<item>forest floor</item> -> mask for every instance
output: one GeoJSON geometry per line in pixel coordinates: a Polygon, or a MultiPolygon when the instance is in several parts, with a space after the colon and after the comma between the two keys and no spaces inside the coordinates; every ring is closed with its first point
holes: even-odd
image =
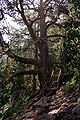
{"type": "Polygon", "coordinates": [[[21,110],[20,110],[15,114],[11,120],[80,120],[80,95],[79,91],[80,92],[75,85],[71,85],[71,87],[70,85],[68,89],[66,86],[64,88],[57,90],[55,94],[54,95],[54,91],[53,90],[53,94],[41,95],[40,94],[40,93],[36,96],[27,102],[27,103],[25,102],[22,107],[21,110]]]}

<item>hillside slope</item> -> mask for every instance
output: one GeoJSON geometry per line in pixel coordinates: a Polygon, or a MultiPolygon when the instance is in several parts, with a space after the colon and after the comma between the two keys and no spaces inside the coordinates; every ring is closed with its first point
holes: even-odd
{"type": "Polygon", "coordinates": [[[55,96],[53,91],[53,94],[51,94],[43,95],[43,96],[39,98],[40,94],[36,96],[32,99],[26,103],[24,103],[21,109],[22,110],[20,110],[9,120],[80,120],[80,95],[79,91],[76,86],[71,85],[71,87],[70,85],[68,89],[66,86],[62,89],[57,90],[55,96]],[[65,90],[64,92],[62,91],[65,90]]]}

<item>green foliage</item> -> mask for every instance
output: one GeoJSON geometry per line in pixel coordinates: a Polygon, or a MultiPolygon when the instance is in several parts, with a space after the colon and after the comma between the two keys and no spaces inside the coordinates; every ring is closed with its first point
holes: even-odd
{"type": "Polygon", "coordinates": [[[70,82],[66,83],[66,85],[61,87],[61,90],[64,92],[70,92],[70,88],[71,88],[70,82]]]}
{"type": "Polygon", "coordinates": [[[79,97],[77,101],[80,103],[80,99],[79,97]]]}
{"type": "Polygon", "coordinates": [[[9,118],[14,115],[21,107],[22,103],[24,100],[25,99],[21,99],[19,97],[17,101],[15,106],[14,104],[13,106],[8,108],[4,113],[0,115],[0,120],[5,120],[7,118],[11,119],[9,118]]]}
{"type": "MultiPolygon", "coordinates": [[[[6,56],[2,58],[2,61],[0,61],[0,110],[2,106],[4,109],[4,107],[12,98],[12,101],[11,101],[14,106],[8,109],[3,115],[6,116],[7,113],[9,116],[9,113],[13,114],[14,111],[15,113],[17,108],[15,108],[16,103],[18,100],[18,98],[22,99],[26,96],[30,95],[34,93],[33,88],[33,82],[35,82],[35,80],[36,78],[36,83],[35,85],[39,84],[37,79],[39,78],[35,75],[35,77],[34,81],[33,78],[34,77],[30,75],[28,76],[21,76],[15,77],[12,81],[8,82],[9,78],[16,72],[25,70],[29,70],[34,68],[34,66],[26,65],[25,65],[22,63],[17,62],[12,59],[11,59],[6,56]],[[13,99],[14,97],[14,101],[13,99]]],[[[30,38],[24,39],[23,39],[23,36],[18,35],[21,33],[16,33],[18,32],[14,33],[15,35],[16,40],[13,39],[15,38],[10,36],[12,40],[10,42],[10,47],[13,51],[13,52],[19,56],[24,57],[24,58],[27,57],[32,57],[30,56],[34,57],[35,53],[35,49],[31,39],[30,38]],[[17,36],[20,40],[21,38],[24,40],[22,40],[18,41],[17,36]]],[[[25,100],[26,102],[27,98],[27,96],[25,100]]],[[[34,87],[35,91],[36,93],[36,90],[34,87]]],[[[39,87],[36,88],[39,89],[39,87]]]]}
{"type": "Polygon", "coordinates": [[[63,43],[63,52],[61,54],[61,63],[63,63],[62,66],[63,72],[64,70],[63,74],[65,71],[67,75],[67,73],[71,74],[69,73],[73,73],[76,71],[74,70],[75,68],[78,69],[78,70],[80,74],[80,66],[79,68],[80,60],[80,21],[79,16],[77,16],[79,13],[80,12],[79,9],[80,2],[77,0],[76,1],[72,0],[72,3],[71,0],[69,5],[68,3],[69,8],[68,6],[69,11],[69,15],[68,19],[65,23],[65,32],[66,38],[63,43]]]}
{"type": "MultiPolygon", "coordinates": [[[[53,37],[52,39],[51,37],[48,43],[49,48],[49,52],[51,64],[52,71],[53,70],[59,71],[61,67],[61,62],[60,57],[62,56],[60,56],[62,52],[63,44],[63,39],[60,37],[53,37]]],[[[56,27],[51,28],[53,29],[49,29],[48,34],[54,35],[55,34],[61,34],[65,32],[60,28],[56,27]]]]}
{"type": "Polygon", "coordinates": [[[76,70],[78,69],[75,69],[75,73],[71,80],[68,82],[67,82],[65,86],[61,87],[62,91],[65,92],[71,92],[73,88],[74,90],[75,86],[79,91],[80,89],[80,75],[78,71],[76,70]]]}
{"type": "MultiPolygon", "coordinates": [[[[4,72],[2,71],[0,71],[0,107],[2,107],[8,102],[10,97],[9,94],[9,89],[7,88],[5,79],[4,72]]],[[[0,66],[1,68],[3,67],[1,66],[0,66]]]]}
{"type": "MultiPolygon", "coordinates": [[[[0,116],[0,120],[6,120],[4,119],[8,118],[8,120],[10,120],[13,115],[17,112],[18,112],[19,109],[21,109],[23,103],[26,102],[27,102],[27,101],[30,96],[26,96],[23,98],[18,97],[16,103],[15,101],[15,105],[14,103],[10,108],[10,103],[9,103],[5,106],[7,106],[7,111],[5,107],[4,110],[2,114],[0,116]]],[[[21,114],[23,114],[27,111],[25,111],[21,114]]]]}

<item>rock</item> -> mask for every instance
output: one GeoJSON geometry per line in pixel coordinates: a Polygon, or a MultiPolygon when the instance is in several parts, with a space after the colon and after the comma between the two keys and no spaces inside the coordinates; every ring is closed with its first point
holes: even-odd
{"type": "Polygon", "coordinates": [[[65,109],[60,109],[58,113],[57,112],[57,116],[63,118],[65,115],[66,117],[66,113],[68,116],[68,108],[63,108],[65,109]]]}
{"type": "Polygon", "coordinates": [[[59,105],[50,105],[49,108],[49,110],[56,109],[57,109],[61,106],[59,105]]]}
{"type": "Polygon", "coordinates": [[[78,108],[76,112],[76,115],[80,115],[80,108],[78,108]]]}
{"type": "Polygon", "coordinates": [[[67,101],[66,103],[65,101],[61,106],[61,108],[67,107],[68,105],[67,101]]]}
{"type": "Polygon", "coordinates": [[[33,111],[29,112],[23,115],[22,117],[25,118],[29,118],[30,119],[34,117],[35,116],[33,111]]]}
{"type": "Polygon", "coordinates": [[[65,113],[69,110],[68,109],[66,106],[64,109],[60,109],[59,113],[65,113]]]}
{"type": "Polygon", "coordinates": [[[80,120],[80,115],[76,116],[71,120],[80,120]]]}
{"type": "Polygon", "coordinates": [[[72,109],[73,114],[80,115],[80,103],[72,109]]]}
{"type": "Polygon", "coordinates": [[[61,120],[73,120],[72,116],[68,115],[64,116],[61,120]]]}
{"type": "Polygon", "coordinates": [[[25,120],[35,120],[32,118],[28,119],[30,118],[26,119],[22,119],[25,120]]]}
{"type": "Polygon", "coordinates": [[[44,119],[45,120],[56,120],[56,116],[55,115],[53,116],[49,116],[44,119]]]}
{"type": "MultiPolygon", "coordinates": [[[[71,92],[67,93],[63,93],[63,92],[58,90],[54,96],[53,94],[50,96],[46,95],[43,97],[40,93],[40,97],[38,96],[34,98],[30,101],[29,101],[28,105],[27,102],[19,113],[18,111],[17,117],[16,117],[13,119],[11,120],[80,120],[80,103],[77,102],[78,98],[80,98],[80,95],[76,95],[78,96],[75,95],[79,92],[75,91],[72,90],[71,92]],[[21,114],[25,108],[26,109],[26,113],[25,114],[21,114]]],[[[52,90],[51,92],[53,92],[52,90]]]]}
{"type": "Polygon", "coordinates": [[[69,104],[68,108],[73,108],[77,105],[78,105],[76,102],[74,103],[69,104]]]}
{"type": "Polygon", "coordinates": [[[43,107],[48,106],[48,103],[47,103],[51,97],[44,97],[46,96],[43,97],[32,106],[38,107],[36,106],[40,107],[38,106],[43,107]]]}
{"type": "Polygon", "coordinates": [[[72,97],[71,100],[72,102],[76,102],[77,100],[77,98],[76,97],[72,97]]]}
{"type": "Polygon", "coordinates": [[[36,115],[40,115],[45,112],[45,109],[43,108],[37,108],[35,112],[36,115]]]}
{"type": "Polygon", "coordinates": [[[34,120],[45,120],[46,117],[47,119],[48,115],[49,114],[44,113],[40,115],[34,117],[34,120]]]}
{"type": "Polygon", "coordinates": [[[60,109],[56,109],[51,111],[47,114],[49,115],[52,115],[58,113],[60,109]]]}

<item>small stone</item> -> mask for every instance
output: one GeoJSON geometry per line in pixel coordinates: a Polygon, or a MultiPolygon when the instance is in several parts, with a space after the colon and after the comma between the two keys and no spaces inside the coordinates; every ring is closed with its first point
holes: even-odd
{"type": "Polygon", "coordinates": [[[66,102],[62,104],[61,107],[62,108],[67,107],[68,106],[67,102],[66,102]]]}
{"type": "Polygon", "coordinates": [[[59,113],[61,113],[64,112],[62,113],[67,112],[68,108],[66,106],[65,108],[60,110],[59,113]]]}
{"type": "Polygon", "coordinates": [[[55,109],[57,110],[54,110],[48,113],[48,115],[52,115],[58,113],[60,109],[55,109]]]}
{"type": "Polygon", "coordinates": [[[43,108],[37,108],[37,110],[35,112],[36,115],[40,115],[46,110],[43,108]]]}
{"type": "Polygon", "coordinates": [[[45,120],[56,120],[56,115],[52,116],[49,116],[44,119],[45,120]]]}
{"type": "Polygon", "coordinates": [[[70,99],[74,96],[70,95],[72,96],[69,96],[69,100],[70,99]]]}
{"type": "Polygon", "coordinates": [[[76,116],[72,119],[75,120],[80,120],[80,115],[76,116]]]}
{"type": "Polygon", "coordinates": [[[77,112],[80,108],[80,103],[72,109],[72,112],[77,112]]]}
{"type": "Polygon", "coordinates": [[[72,103],[70,104],[69,104],[68,108],[72,108],[72,109],[78,104],[76,103],[72,103]]]}
{"type": "Polygon", "coordinates": [[[80,115],[80,109],[79,107],[76,111],[76,115],[80,115]]]}
{"type": "Polygon", "coordinates": [[[75,98],[74,96],[71,100],[72,102],[76,102],[77,100],[76,96],[75,98]]]}
{"type": "Polygon", "coordinates": [[[47,102],[49,101],[50,97],[44,97],[46,96],[43,97],[32,106],[39,107],[43,107],[48,106],[48,103],[47,102]]]}

